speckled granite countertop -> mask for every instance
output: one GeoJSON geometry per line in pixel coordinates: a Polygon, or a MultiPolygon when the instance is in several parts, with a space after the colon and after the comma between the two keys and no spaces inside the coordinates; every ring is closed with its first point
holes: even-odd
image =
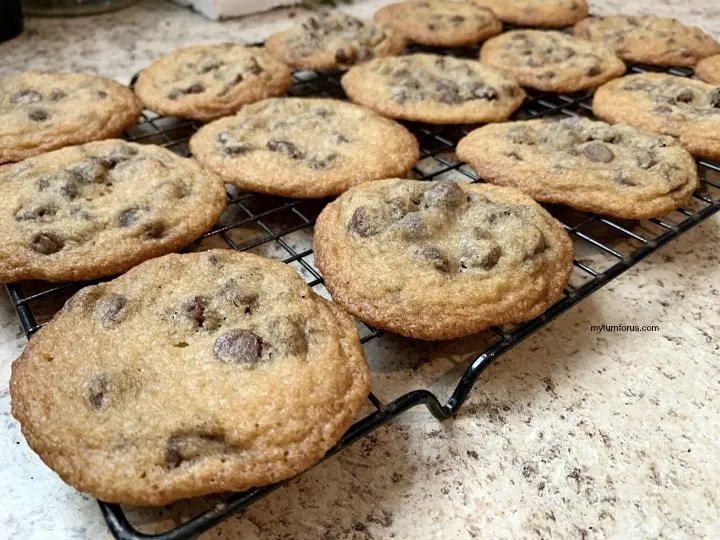
{"type": "MultiPolygon", "coordinates": [[[[204,538],[497,538],[716,537],[720,526],[720,364],[720,217],[716,216],[656,253],[513,350],[488,370],[456,418],[439,425],[425,410],[416,409],[251,507],[243,516],[233,518],[206,534],[204,538]],[[590,324],[659,325],[660,332],[598,334],[590,331],[590,324]]],[[[141,0],[140,4],[118,13],[79,19],[29,19],[24,36],[0,46],[0,76],[29,69],[79,70],[103,74],[124,82],[153,59],[182,45],[223,40],[255,41],[288,24],[288,9],[217,25],[167,2],[141,0]]],[[[94,500],[67,487],[28,449],[11,414],[7,386],[11,363],[26,343],[4,291],[0,302],[0,538],[102,539],[110,537],[94,500]]],[[[441,381],[434,386],[443,394],[462,369],[446,358],[447,346],[426,346],[421,350],[406,340],[394,340],[377,354],[394,357],[374,373],[374,388],[382,396],[396,394],[398,381],[415,386],[441,381]]],[[[593,13],[627,12],[672,15],[720,36],[720,4],[715,0],[612,0],[593,3],[593,13]]],[[[207,501],[185,501],[166,508],[132,512],[134,520],[149,532],[189,516],[207,501]]],[[[383,2],[358,0],[348,10],[367,17],[383,2]]],[[[452,343],[453,352],[472,351],[472,339],[452,343]]]]}

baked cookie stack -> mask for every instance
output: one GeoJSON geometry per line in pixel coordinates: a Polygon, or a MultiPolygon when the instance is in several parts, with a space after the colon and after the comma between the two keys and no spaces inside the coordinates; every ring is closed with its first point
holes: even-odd
{"type": "Polygon", "coordinates": [[[699,184],[693,155],[720,160],[720,87],[720,46],[701,30],[653,16],[589,17],[586,0],[411,0],[382,7],[370,21],[336,11],[320,11],[269,37],[264,48],[228,43],[184,47],[156,60],[140,74],[132,90],[99,76],[31,72],[0,79],[0,238],[0,281],[75,281],[122,276],[81,289],[31,341],[12,369],[12,409],[29,444],[66,482],[105,501],[132,504],[164,504],[180,498],[255,487],[287,479],[318,462],[350,426],[370,391],[370,375],[353,317],[375,327],[422,340],[451,339],[540,316],[562,294],[573,268],[573,244],[564,227],[539,203],[551,203],[625,219],[657,217],[685,205],[699,184]],[[287,264],[229,250],[175,254],[213,228],[226,206],[225,183],[247,191],[285,197],[321,199],[331,197],[317,219],[313,248],[332,302],[319,298],[287,264]],[[454,150],[487,183],[409,180],[422,151],[412,132],[426,134],[437,128],[424,125],[473,124],[454,150]],[[117,138],[137,123],[143,106],[157,114],[188,119],[198,129],[189,141],[190,159],[158,146],[130,143],[117,138]],[[592,110],[602,121],[583,118],[511,120],[528,95],[596,90],[592,110]],[[349,100],[288,97],[294,70],[333,70],[349,100]],[[693,66],[703,81],[659,73],[627,74],[624,61],[667,66],[693,66]],[[470,57],[437,48],[476,47],[470,57]],[[430,52],[407,52],[408,43],[434,47],[430,52]],[[504,22],[525,27],[502,33],[504,22]],[[572,34],[557,29],[574,25],[572,34]]]}

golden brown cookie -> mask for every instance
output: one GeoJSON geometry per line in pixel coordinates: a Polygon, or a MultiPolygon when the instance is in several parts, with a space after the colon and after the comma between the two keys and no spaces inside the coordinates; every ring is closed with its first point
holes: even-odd
{"type": "Polygon", "coordinates": [[[120,273],[147,259],[181,249],[212,227],[226,205],[226,194],[223,183],[217,175],[201,168],[196,162],[154,145],[141,145],[118,140],[109,140],[65,148],[34,157],[0,171],[0,282],[36,279],[55,281],[85,280],[120,273]]]}
{"type": "Polygon", "coordinates": [[[141,106],[131,90],[112,80],[102,77],[76,73],[49,73],[32,71],[0,79],[0,163],[14,162],[61,147],[114,137],[136,124],[141,113],[141,106]]]}
{"type": "Polygon", "coordinates": [[[350,69],[341,79],[342,86],[351,100],[376,111],[385,117],[438,124],[493,122],[507,119],[522,103],[525,93],[513,78],[495,69],[471,60],[428,54],[414,54],[408,56],[378,59],[350,69]]]}
{"type": "Polygon", "coordinates": [[[313,293],[292,268],[279,262],[227,249],[167,256],[148,261],[115,280],[83,289],[70,299],[49,324],[32,337],[21,357],[13,363],[10,385],[12,410],[29,445],[65,482],[104,501],[137,505],[162,505],[174,500],[216,492],[239,491],[287,479],[317,463],[347,429],[369,392],[369,373],[355,324],[341,310],[313,293]]]}
{"type": "Polygon", "coordinates": [[[295,68],[321,70],[343,68],[366,61],[372,58],[397,55],[405,48],[406,39],[389,25],[381,22],[359,19],[338,11],[321,11],[298,23],[290,29],[273,34],[266,40],[265,44],[269,52],[289,66],[295,68]]]}
{"type": "Polygon", "coordinates": [[[528,196],[515,189],[484,184],[465,184],[389,179],[356,186],[325,207],[316,223],[314,241],[315,260],[336,303],[366,323],[410,337],[429,340],[454,338],[474,333],[494,325],[524,321],[539,315],[561,295],[572,269],[573,249],[571,241],[562,226],[528,196]]]}
{"type": "Polygon", "coordinates": [[[720,45],[698,27],[687,27],[676,19],[646,15],[635,16],[625,15],[614,15],[605,17],[591,17],[578,22],[574,28],[574,35],[580,38],[603,44],[609,47],[622,59],[627,61],[666,66],[690,66],[696,63],[698,59],[714,54],[720,53],[720,45]]]}
{"type": "Polygon", "coordinates": [[[399,124],[358,106],[337,100],[323,99],[285,98],[271,99],[245,107],[235,116],[222,119],[205,126],[191,138],[190,147],[196,159],[205,167],[216,172],[227,182],[247,190],[289,197],[318,198],[339,194],[358,183],[408,173],[419,157],[418,143],[411,133],[399,124]]]}
{"type": "Polygon", "coordinates": [[[660,73],[646,73],[629,75],[605,84],[596,91],[593,101],[593,114],[611,123],[626,123],[653,132],[678,138],[680,142],[691,154],[712,159],[720,159],[720,87],[714,87],[702,81],[660,73]]]}
{"type": "Polygon", "coordinates": [[[397,31],[410,41],[430,46],[458,47],[471,46],[481,41],[498,34],[502,31],[502,24],[491,11],[469,1],[427,0],[411,0],[389,5],[382,8],[375,14],[375,19],[389,23],[397,31]]]}
{"type": "Polygon", "coordinates": [[[290,72],[285,65],[260,47],[249,47],[232,43],[193,46],[180,49],[155,61],[141,73],[133,89],[146,107],[162,115],[174,116],[206,121],[235,113],[241,106],[267,98],[284,94],[293,82],[290,72]]]}
{"type": "Polygon", "coordinates": [[[520,85],[548,92],[572,92],[595,87],[624,73],[626,65],[607,47],[582,40],[558,31],[526,30],[517,30],[504,33],[485,42],[481,49],[480,59],[483,63],[505,71],[517,79],[520,85]]]}
{"type": "Polygon", "coordinates": [[[588,4],[586,0],[472,0],[479,5],[491,9],[500,20],[522,26],[537,27],[552,27],[557,28],[571,25],[586,17],[588,13],[588,4]]]}
{"type": "Polygon", "coordinates": [[[577,117],[560,120],[536,120],[488,125],[474,130],[457,144],[457,156],[471,166],[484,181],[517,188],[539,201],[568,205],[578,209],[628,219],[643,219],[663,215],[686,203],[698,185],[696,165],[692,156],[670,137],[660,136],[622,124],[612,125],[577,117]]]}
{"type": "Polygon", "coordinates": [[[699,61],[694,68],[695,75],[704,81],[711,84],[720,84],[720,54],[707,57],[699,61]]]}

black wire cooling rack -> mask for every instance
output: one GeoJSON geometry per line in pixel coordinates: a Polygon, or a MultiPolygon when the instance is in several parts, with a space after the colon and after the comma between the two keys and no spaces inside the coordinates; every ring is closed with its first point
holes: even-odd
{"type": "MultiPolygon", "coordinates": [[[[489,329],[481,341],[483,345],[466,360],[463,374],[452,385],[449,398],[443,400],[428,388],[418,388],[384,401],[372,393],[369,397],[370,413],[355,423],[326,457],[331,456],[412,407],[423,405],[439,420],[446,419],[458,410],[482,372],[502,354],[666,243],[720,210],[720,165],[701,160],[698,164],[701,184],[688,205],[662,218],[639,221],[627,221],[590,214],[561,207],[547,206],[551,213],[562,222],[575,243],[576,255],[572,277],[561,298],[542,315],[526,323],[489,329]]],[[[325,202],[279,198],[238,191],[228,187],[228,208],[213,229],[189,247],[188,251],[220,247],[250,251],[280,259],[294,267],[318,293],[326,295],[321,276],[314,264],[311,241],[313,224],[325,202]]],[[[281,483],[223,497],[220,503],[168,531],[156,534],[145,534],[133,527],[124,510],[119,505],[100,502],[101,510],[114,537],[125,540],[152,538],[159,540],[178,540],[195,536],[245,508],[281,486],[281,483]]],[[[463,125],[433,126],[416,123],[405,123],[420,141],[421,158],[414,170],[417,179],[474,182],[481,180],[454,155],[455,144],[476,126],[463,125]]],[[[25,282],[6,285],[27,337],[38,330],[82,284],[55,285],[41,282],[25,282]]],[[[164,146],[182,155],[188,155],[187,140],[201,126],[193,121],[159,117],[146,110],[139,124],[124,135],[127,140],[164,146]]],[[[591,116],[591,93],[559,94],[531,91],[515,119],[555,116],[591,116]]],[[[339,83],[341,72],[302,71],[294,73],[294,84],[288,93],[292,96],[321,96],[345,99],[339,83]]],[[[410,52],[427,51],[477,58],[478,49],[443,49],[411,48],[410,52]]],[[[362,343],[366,344],[390,337],[359,322],[362,343]]],[[[693,73],[687,69],[662,70],[646,66],[632,65],[628,72],[664,71],[687,78],[693,73]]]]}

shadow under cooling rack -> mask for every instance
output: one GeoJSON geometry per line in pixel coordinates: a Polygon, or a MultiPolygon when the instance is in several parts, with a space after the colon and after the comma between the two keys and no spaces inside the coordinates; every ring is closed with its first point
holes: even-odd
{"type": "MultiPolygon", "coordinates": [[[[576,252],[572,276],[560,299],[542,315],[526,323],[493,328],[473,338],[472,352],[463,354],[458,375],[446,388],[446,398],[437,397],[440,392],[424,387],[411,387],[387,396],[370,395],[364,417],[354,424],[327,456],[332,455],[410,408],[423,404],[438,420],[446,419],[460,407],[480,374],[499,356],[660,247],[720,209],[720,165],[701,160],[697,162],[702,184],[687,206],[661,218],[642,221],[629,221],[589,214],[564,207],[548,206],[548,210],[562,223],[572,238],[576,252]]],[[[194,251],[220,247],[246,251],[281,260],[293,267],[319,295],[328,297],[321,275],[315,265],[312,250],[313,223],[327,201],[287,199],[243,192],[228,186],[228,207],[213,229],[185,250],[194,251]]],[[[131,525],[126,513],[119,505],[100,503],[102,512],[113,534],[118,538],[129,540],[144,538],[175,540],[194,536],[243,509],[279,487],[282,483],[222,497],[218,503],[169,531],[151,535],[141,533],[131,525]]],[[[454,154],[456,142],[476,126],[434,126],[415,123],[404,123],[418,138],[422,155],[413,172],[415,178],[422,180],[482,181],[454,154]]],[[[26,334],[30,336],[42,326],[82,284],[55,285],[42,282],[24,282],[6,285],[26,334]]],[[[181,119],[159,117],[146,110],[140,123],[125,134],[126,140],[159,145],[188,156],[188,139],[199,127],[198,123],[181,119]]],[[[553,94],[532,91],[514,119],[540,117],[591,116],[591,93],[553,94]]],[[[345,99],[339,83],[341,72],[302,71],[294,73],[294,84],[287,94],[293,96],[321,96],[345,99]]],[[[374,344],[395,338],[358,322],[359,331],[369,357],[384,349],[374,344]]],[[[445,50],[434,51],[466,57],[476,57],[477,49],[445,50]]],[[[630,72],[663,71],[651,67],[631,66],[630,72]]],[[[691,70],[673,69],[668,72],[681,76],[691,76],[691,70]]],[[[418,351],[429,345],[415,344],[418,351]]],[[[381,366],[381,358],[370,367],[381,366]]]]}

